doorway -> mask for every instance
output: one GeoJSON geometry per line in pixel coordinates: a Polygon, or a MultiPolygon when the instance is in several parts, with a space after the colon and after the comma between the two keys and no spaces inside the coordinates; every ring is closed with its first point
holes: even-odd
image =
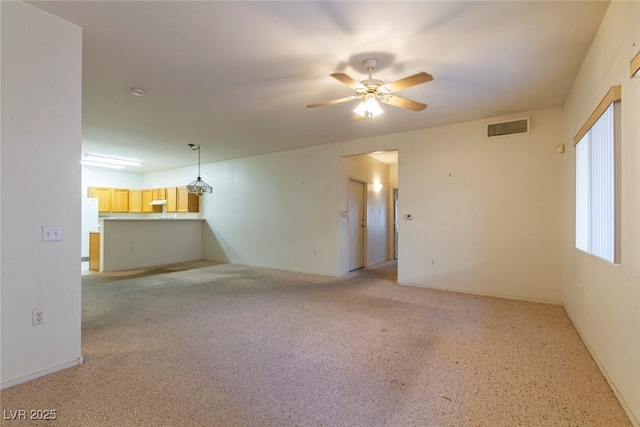
{"type": "Polygon", "coordinates": [[[350,272],[364,267],[365,253],[365,196],[366,194],[365,183],[350,179],[348,191],[348,234],[349,262],[348,266],[350,272]]]}
{"type": "Polygon", "coordinates": [[[394,190],[398,188],[398,150],[389,150],[341,157],[341,162],[344,179],[341,189],[344,199],[343,209],[339,212],[343,218],[341,222],[341,271],[345,273],[397,259],[398,242],[396,234],[399,216],[397,207],[398,201],[397,194],[394,190]]]}

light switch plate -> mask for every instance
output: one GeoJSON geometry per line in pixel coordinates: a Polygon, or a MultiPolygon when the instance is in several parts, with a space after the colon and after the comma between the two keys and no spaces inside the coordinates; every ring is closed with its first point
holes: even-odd
{"type": "Polygon", "coordinates": [[[62,227],[58,226],[42,226],[42,241],[47,242],[62,241],[62,227]]]}

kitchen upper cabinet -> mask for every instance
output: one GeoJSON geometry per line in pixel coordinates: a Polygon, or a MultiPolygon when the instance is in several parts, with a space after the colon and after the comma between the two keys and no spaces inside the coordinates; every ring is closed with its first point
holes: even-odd
{"type": "Polygon", "coordinates": [[[174,213],[177,212],[177,188],[175,187],[165,188],[166,204],[166,212],[170,213],[174,213]]]}
{"type": "Polygon", "coordinates": [[[112,194],[113,194],[112,201],[112,212],[119,213],[129,213],[129,189],[114,188],[112,194]]]}
{"type": "Polygon", "coordinates": [[[199,200],[198,196],[194,194],[188,193],[186,187],[177,187],[177,212],[181,213],[190,212],[199,212],[199,200]]]}
{"type": "Polygon", "coordinates": [[[151,190],[152,192],[152,196],[153,200],[165,200],[166,198],[166,189],[164,188],[156,188],[151,190]]]}
{"type": "Polygon", "coordinates": [[[133,213],[143,213],[143,190],[129,190],[129,200],[128,205],[129,209],[128,212],[133,213]]]}
{"type": "Polygon", "coordinates": [[[186,187],[175,187],[148,189],[141,190],[103,187],[88,187],[88,197],[98,198],[98,206],[100,214],[109,212],[118,213],[163,213],[163,206],[159,204],[152,205],[151,202],[157,200],[166,200],[166,212],[171,213],[176,213],[199,212],[199,199],[196,195],[188,193],[186,187]]]}
{"type": "Polygon", "coordinates": [[[153,197],[153,192],[157,190],[147,189],[146,190],[142,190],[142,212],[145,213],[150,213],[154,212],[153,207],[150,203],[154,200],[153,197]]]}
{"type": "Polygon", "coordinates": [[[98,198],[98,208],[99,212],[112,212],[112,189],[105,187],[88,187],[88,197],[94,198],[98,198]]]}

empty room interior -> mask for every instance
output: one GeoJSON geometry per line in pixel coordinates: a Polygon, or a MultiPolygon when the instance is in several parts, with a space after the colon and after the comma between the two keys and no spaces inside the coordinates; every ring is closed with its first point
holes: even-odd
{"type": "Polygon", "coordinates": [[[640,1],[403,2],[264,1],[1,1],[0,240],[0,402],[3,424],[45,422],[58,425],[373,426],[640,426],[640,1]]]}

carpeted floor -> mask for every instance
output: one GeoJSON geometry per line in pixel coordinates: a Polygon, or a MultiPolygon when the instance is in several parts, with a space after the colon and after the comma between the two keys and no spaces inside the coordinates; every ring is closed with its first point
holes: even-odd
{"type": "MultiPolygon", "coordinates": [[[[233,265],[198,262],[163,268],[116,274],[83,276],[83,324],[82,347],[85,364],[0,392],[2,410],[56,409],[58,419],[42,425],[85,426],[609,426],[631,425],[561,307],[548,305],[453,293],[395,285],[395,262],[356,272],[342,279],[233,265]]],[[[21,422],[2,421],[12,426],[21,422]]]]}

